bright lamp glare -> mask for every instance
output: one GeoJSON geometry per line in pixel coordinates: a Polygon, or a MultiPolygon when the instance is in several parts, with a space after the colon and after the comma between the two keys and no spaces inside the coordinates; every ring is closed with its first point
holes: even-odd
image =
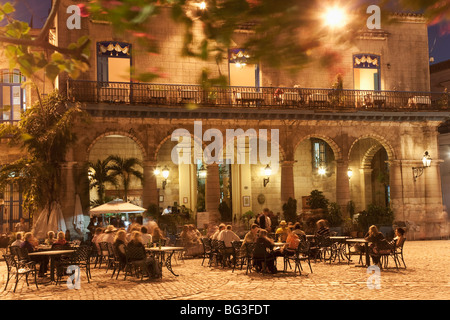
{"type": "Polygon", "coordinates": [[[324,16],[325,24],[330,27],[338,28],[343,26],[347,23],[346,19],[347,19],[345,11],[342,9],[334,7],[335,8],[329,8],[326,12],[324,16]]]}

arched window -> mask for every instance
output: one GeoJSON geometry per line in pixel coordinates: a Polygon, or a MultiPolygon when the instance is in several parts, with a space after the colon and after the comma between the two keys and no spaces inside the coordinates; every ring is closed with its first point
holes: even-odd
{"type": "Polygon", "coordinates": [[[0,95],[0,122],[11,121],[20,121],[21,113],[26,110],[26,94],[25,89],[20,86],[26,81],[25,77],[17,70],[9,71],[11,70],[0,70],[0,88],[1,86],[0,95]]]}

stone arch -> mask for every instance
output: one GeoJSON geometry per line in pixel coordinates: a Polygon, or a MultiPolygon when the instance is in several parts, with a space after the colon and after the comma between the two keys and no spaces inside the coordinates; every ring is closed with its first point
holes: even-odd
{"type": "Polygon", "coordinates": [[[334,155],[336,161],[339,161],[343,159],[341,148],[338,145],[334,140],[327,136],[319,134],[310,134],[306,136],[305,136],[301,139],[295,144],[293,152],[295,153],[296,150],[299,145],[305,140],[313,138],[316,138],[324,140],[330,146],[333,151],[334,155]]]}
{"type": "Polygon", "coordinates": [[[371,147],[365,153],[361,162],[361,168],[369,168],[371,165],[372,160],[376,153],[382,148],[384,148],[383,145],[379,144],[371,147]]]}
{"type": "MultiPolygon", "coordinates": [[[[164,137],[158,144],[155,149],[155,152],[152,160],[157,161],[158,154],[161,148],[164,144],[166,141],[171,139],[172,135],[167,135],[169,136],[164,137]]],[[[193,134],[191,133],[189,134],[194,141],[195,142],[198,140],[196,136],[193,134]]],[[[206,146],[207,145],[203,142],[205,141],[201,141],[202,148],[204,149],[206,146]]]]}
{"type": "MultiPolygon", "coordinates": [[[[286,154],[283,148],[279,142],[277,144],[280,155],[279,160],[280,162],[286,159],[286,154]]],[[[223,143],[222,150],[226,150],[227,146],[230,145],[231,141],[226,141],[226,137],[225,136],[223,143]]],[[[234,146],[234,141],[240,137],[245,137],[249,136],[244,133],[244,134],[235,136],[235,139],[233,139],[233,144],[234,146]]],[[[268,133],[266,141],[268,142],[272,142],[271,135],[269,134],[268,133]]],[[[259,137],[258,130],[256,136],[259,140],[259,137]]]]}
{"type": "MultiPolygon", "coordinates": [[[[347,155],[347,159],[351,159],[350,158],[353,148],[358,141],[369,138],[373,139],[380,143],[384,148],[386,151],[388,155],[388,159],[391,160],[397,159],[396,158],[394,149],[391,145],[385,138],[379,135],[375,134],[366,134],[355,139],[351,145],[350,147],[347,155]]],[[[375,153],[371,156],[373,157],[375,153]]]]}
{"type": "Polygon", "coordinates": [[[118,131],[110,131],[101,134],[94,139],[90,144],[87,149],[86,154],[86,161],[89,161],[89,156],[90,152],[96,143],[101,139],[108,136],[114,135],[118,135],[127,137],[134,141],[142,153],[144,160],[147,156],[147,152],[143,144],[137,137],[133,135],[128,132],[118,131]]]}

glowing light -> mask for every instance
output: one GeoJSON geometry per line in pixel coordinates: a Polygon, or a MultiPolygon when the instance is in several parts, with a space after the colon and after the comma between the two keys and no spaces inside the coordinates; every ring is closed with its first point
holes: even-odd
{"type": "Polygon", "coordinates": [[[207,2],[203,1],[199,4],[199,8],[202,10],[205,10],[206,8],[206,3],[207,2]]]}
{"type": "Polygon", "coordinates": [[[322,166],[318,168],[318,171],[319,175],[325,175],[326,173],[326,168],[322,166]]]}
{"type": "Polygon", "coordinates": [[[326,11],[323,18],[324,20],[326,25],[333,28],[339,28],[345,26],[347,22],[347,16],[345,10],[336,7],[332,7],[327,10],[326,11]]]}

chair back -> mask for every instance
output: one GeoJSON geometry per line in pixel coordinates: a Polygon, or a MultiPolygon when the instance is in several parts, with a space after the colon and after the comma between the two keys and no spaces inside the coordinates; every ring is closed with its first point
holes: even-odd
{"type": "Polygon", "coordinates": [[[100,242],[99,245],[100,250],[100,254],[104,256],[108,256],[109,252],[108,246],[108,242],[100,242]]]}
{"type": "Polygon", "coordinates": [[[127,261],[129,262],[139,260],[145,259],[146,256],[144,247],[138,246],[127,245],[125,249],[127,261]]]}
{"type": "Polygon", "coordinates": [[[78,247],[72,255],[71,260],[74,262],[89,262],[90,256],[92,251],[92,247],[90,246],[88,246],[82,245],[78,247]]]}
{"type": "Polygon", "coordinates": [[[13,257],[17,257],[19,256],[19,252],[21,248],[18,246],[10,246],[9,250],[11,254],[13,257]]]}
{"type": "Polygon", "coordinates": [[[253,255],[254,250],[256,245],[254,242],[246,242],[245,245],[246,249],[246,253],[247,257],[252,257],[253,255]]]}
{"type": "Polygon", "coordinates": [[[13,268],[17,268],[17,261],[15,259],[14,255],[10,254],[7,254],[3,255],[3,256],[6,263],[8,272],[10,272],[13,268]]]}
{"type": "Polygon", "coordinates": [[[301,237],[297,247],[296,253],[299,254],[305,254],[305,255],[309,253],[310,247],[310,242],[305,240],[304,241],[301,237]]]}
{"type": "Polygon", "coordinates": [[[211,243],[211,239],[210,238],[202,237],[201,240],[203,246],[204,252],[208,252],[211,251],[212,247],[211,243]]]}
{"type": "Polygon", "coordinates": [[[29,258],[28,253],[28,249],[20,247],[21,248],[17,248],[17,258],[20,260],[27,260],[28,262],[29,258]]]}
{"type": "Polygon", "coordinates": [[[330,238],[326,236],[321,236],[319,235],[315,237],[315,240],[318,246],[321,247],[330,247],[332,244],[332,242],[330,238]]]}

